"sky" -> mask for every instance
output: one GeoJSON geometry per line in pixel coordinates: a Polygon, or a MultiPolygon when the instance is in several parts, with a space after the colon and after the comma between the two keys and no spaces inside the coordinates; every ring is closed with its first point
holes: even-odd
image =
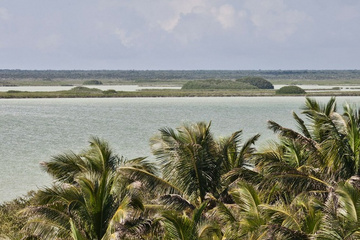
{"type": "Polygon", "coordinates": [[[221,70],[336,69],[360,69],[360,0],[354,0],[74,0],[0,0],[0,69],[38,69],[71,70],[75,69],[144,70],[221,70]]]}

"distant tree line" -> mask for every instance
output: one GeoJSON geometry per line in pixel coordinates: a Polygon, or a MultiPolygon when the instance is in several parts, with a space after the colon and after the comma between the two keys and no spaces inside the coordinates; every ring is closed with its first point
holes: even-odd
{"type": "Polygon", "coordinates": [[[305,79],[317,80],[340,79],[360,79],[360,70],[24,70],[2,69],[0,72],[0,79],[24,79],[28,78],[49,80],[54,79],[117,79],[138,81],[165,80],[189,80],[212,79],[236,79],[248,76],[265,78],[270,80],[275,79],[305,79]]]}

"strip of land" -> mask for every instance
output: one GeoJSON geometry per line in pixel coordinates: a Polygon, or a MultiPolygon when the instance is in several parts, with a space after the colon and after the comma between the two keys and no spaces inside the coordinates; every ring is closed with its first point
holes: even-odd
{"type": "Polygon", "coordinates": [[[16,91],[0,92],[0,98],[117,98],[140,97],[236,97],[243,96],[250,97],[273,96],[345,96],[360,96],[360,91],[339,91],[313,92],[302,94],[277,94],[275,90],[206,90],[202,91],[196,90],[144,90],[132,92],[109,90],[103,91],[98,89],[94,90],[85,88],[81,90],[72,89],[67,91],[45,92],[30,92],[16,91]]]}

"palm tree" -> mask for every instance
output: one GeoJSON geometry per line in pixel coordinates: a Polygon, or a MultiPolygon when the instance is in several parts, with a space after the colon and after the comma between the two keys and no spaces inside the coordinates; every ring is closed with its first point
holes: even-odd
{"type": "Polygon", "coordinates": [[[128,220],[133,220],[139,218],[139,212],[144,209],[138,184],[127,177],[119,173],[118,169],[122,166],[130,166],[133,162],[137,169],[141,169],[150,173],[155,170],[142,158],[128,160],[121,158],[114,154],[106,142],[97,138],[92,138],[90,142],[90,149],[82,154],[63,154],[55,157],[49,162],[43,164],[44,169],[53,176],[55,182],[53,186],[39,191],[36,198],[38,203],[24,210],[29,219],[26,229],[33,232],[36,235],[46,239],[55,238],[62,238],[67,239],[71,236],[75,239],[109,239],[119,234],[121,230],[128,220]]]}
{"type": "Polygon", "coordinates": [[[360,193],[359,189],[358,189],[348,182],[340,183],[335,192],[331,194],[326,203],[324,211],[324,215],[320,229],[315,236],[315,239],[328,240],[338,239],[342,239],[351,240],[360,238],[360,193]]]}
{"type": "Polygon", "coordinates": [[[280,135],[280,143],[274,143],[272,148],[257,154],[258,158],[255,165],[256,170],[263,176],[263,182],[259,185],[259,189],[267,192],[271,200],[268,204],[261,207],[272,218],[270,230],[279,239],[281,235],[288,239],[302,239],[309,236],[320,239],[359,239],[359,228],[357,215],[359,188],[357,190],[354,186],[359,187],[359,174],[360,131],[359,111],[355,111],[346,103],[343,114],[337,113],[335,98],[331,98],[327,104],[323,105],[314,100],[307,98],[303,113],[307,116],[307,123],[294,113],[294,117],[299,126],[300,132],[285,128],[274,122],[270,121],[268,126],[280,135]],[[312,199],[313,204],[307,206],[303,200],[299,208],[299,199],[312,199]],[[308,214],[307,218],[301,217],[304,213],[308,214]],[[346,184],[340,183],[345,180],[349,180],[346,184]],[[298,235],[303,233],[307,234],[302,236],[298,235]]]}
{"type": "Polygon", "coordinates": [[[160,164],[163,179],[177,188],[181,192],[183,196],[196,206],[206,201],[208,194],[218,199],[224,191],[226,192],[227,186],[241,176],[251,176],[250,170],[248,166],[249,159],[254,151],[252,146],[259,136],[259,134],[251,138],[241,147],[240,143],[242,131],[238,131],[228,138],[223,138],[216,142],[210,130],[211,123],[198,122],[194,124],[184,124],[175,130],[170,128],[162,128],[159,135],[154,137],[151,142],[153,153],[160,164]]]}
{"type": "Polygon", "coordinates": [[[260,207],[264,200],[265,195],[263,195],[259,192],[250,184],[243,182],[237,182],[235,187],[229,192],[235,202],[232,204],[218,203],[216,210],[219,220],[222,224],[225,239],[261,239],[265,236],[267,220],[260,207]]]}
{"type": "Polygon", "coordinates": [[[343,108],[343,113],[341,114],[337,112],[336,103],[335,98],[331,98],[327,104],[323,105],[320,104],[314,100],[307,98],[303,113],[305,114],[310,122],[309,124],[311,137],[320,145],[323,157],[322,169],[326,174],[331,175],[335,181],[346,180],[352,176],[359,175],[360,147],[360,125],[359,110],[354,110],[350,105],[346,103],[343,108]]]}
{"type": "Polygon", "coordinates": [[[302,112],[307,116],[308,124],[293,112],[293,116],[299,127],[300,132],[285,128],[273,121],[269,121],[269,128],[280,135],[281,139],[281,143],[275,143],[272,149],[266,150],[259,154],[255,165],[262,175],[270,177],[264,179],[264,183],[275,180],[272,186],[282,184],[281,192],[287,189],[295,195],[303,191],[328,191],[328,188],[332,188],[333,183],[342,180],[346,180],[352,177],[354,183],[359,182],[357,175],[359,171],[360,147],[360,126],[359,113],[353,110],[349,105],[345,105],[343,114],[336,113],[336,105],[335,98],[331,98],[328,103],[322,105],[314,100],[307,98],[302,112]]]}
{"type": "Polygon", "coordinates": [[[221,230],[216,224],[204,216],[204,211],[209,202],[203,202],[199,208],[193,210],[189,217],[187,214],[174,211],[164,211],[162,214],[164,225],[165,233],[164,238],[167,239],[190,240],[211,239],[222,239],[222,235],[221,230]]]}
{"type": "Polygon", "coordinates": [[[220,172],[218,171],[221,163],[217,155],[218,151],[216,143],[210,131],[210,124],[200,123],[192,125],[184,125],[177,129],[177,132],[170,128],[166,128],[160,129],[160,136],[151,140],[153,153],[161,163],[163,178],[177,186],[188,196],[191,201],[198,202],[196,201],[204,202],[206,193],[209,192],[217,192],[217,187],[220,181],[220,172]]]}

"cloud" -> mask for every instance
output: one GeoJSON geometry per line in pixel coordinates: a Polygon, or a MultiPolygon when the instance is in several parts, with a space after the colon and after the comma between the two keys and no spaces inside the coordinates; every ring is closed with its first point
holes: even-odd
{"type": "Polygon", "coordinates": [[[12,65],[19,69],[22,62],[34,66],[44,60],[42,68],[70,68],[79,67],[90,68],[113,68],[148,69],[175,68],[179,69],[240,68],[264,69],[269,67],[277,69],[289,66],[311,66],[312,59],[318,58],[317,65],[331,53],[334,63],[355,65],[357,57],[360,53],[357,46],[360,39],[358,24],[360,16],[360,2],[352,0],[334,1],[336,2],[305,0],[299,1],[277,0],[243,0],[239,1],[225,0],[140,0],[134,1],[102,0],[96,1],[78,0],[56,1],[36,0],[38,5],[26,0],[13,1],[9,0],[0,5],[0,45],[1,49],[0,64],[4,67],[12,65]],[[347,53],[347,58],[341,52],[347,53]]]}
{"type": "MultiPolygon", "coordinates": [[[[241,38],[246,34],[248,38],[265,38],[277,42],[284,42],[294,34],[302,24],[308,22],[310,18],[302,11],[288,7],[285,1],[281,0],[246,0],[239,3],[229,3],[212,0],[194,0],[174,1],[162,0],[150,2],[145,0],[141,1],[132,1],[117,5],[119,14],[118,23],[113,22],[113,31],[125,47],[141,47],[144,43],[138,39],[158,38],[158,42],[161,43],[161,39],[172,39],[185,46],[211,36],[218,34],[222,34],[224,31],[231,32],[233,37],[237,38],[241,38]],[[131,12],[131,19],[128,20],[124,18],[131,12]]],[[[114,8],[113,1],[111,7],[114,8]]],[[[156,40],[151,42],[156,44],[156,40]]]]}
{"type": "Polygon", "coordinates": [[[134,34],[129,33],[124,29],[116,28],[118,29],[115,29],[114,33],[120,40],[123,46],[128,47],[128,48],[134,46],[134,40],[136,40],[139,36],[139,34],[133,33],[134,34]]]}
{"type": "Polygon", "coordinates": [[[283,0],[275,0],[271,1],[263,0],[249,0],[244,4],[245,8],[249,13],[249,17],[251,22],[255,28],[254,29],[256,35],[261,37],[265,37],[271,40],[276,41],[282,42],[289,38],[293,33],[297,31],[298,26],[309,20],[309,17],[305,13],[301,11],[288,8],[283,0]]]}
{"type": "Polygon", "coordinates": [[[158,20],[156,21],[163,30],[170,32],[178,25],[180,20],[181,20],[181,17],[194,12],[198,11],[206,6],[206,1],[202,0],[187,0],[183,1],[167,1],[161,3],[165,5],[167,9],[166,14],[161,14],[161,12],[158,16],[158,20]]]}
{"type": "MultiPolygon", "coordinates": [[[[228,4],[226,4],[221,6],[217,10],[216,8],[214,12],[216,16],[216,18],[221,24],[225,29],[233,27],[235,23],[236,12],[233,6],[228,4]]],[[[240,15],[241,17],[241,14],[240,15]]]]}

